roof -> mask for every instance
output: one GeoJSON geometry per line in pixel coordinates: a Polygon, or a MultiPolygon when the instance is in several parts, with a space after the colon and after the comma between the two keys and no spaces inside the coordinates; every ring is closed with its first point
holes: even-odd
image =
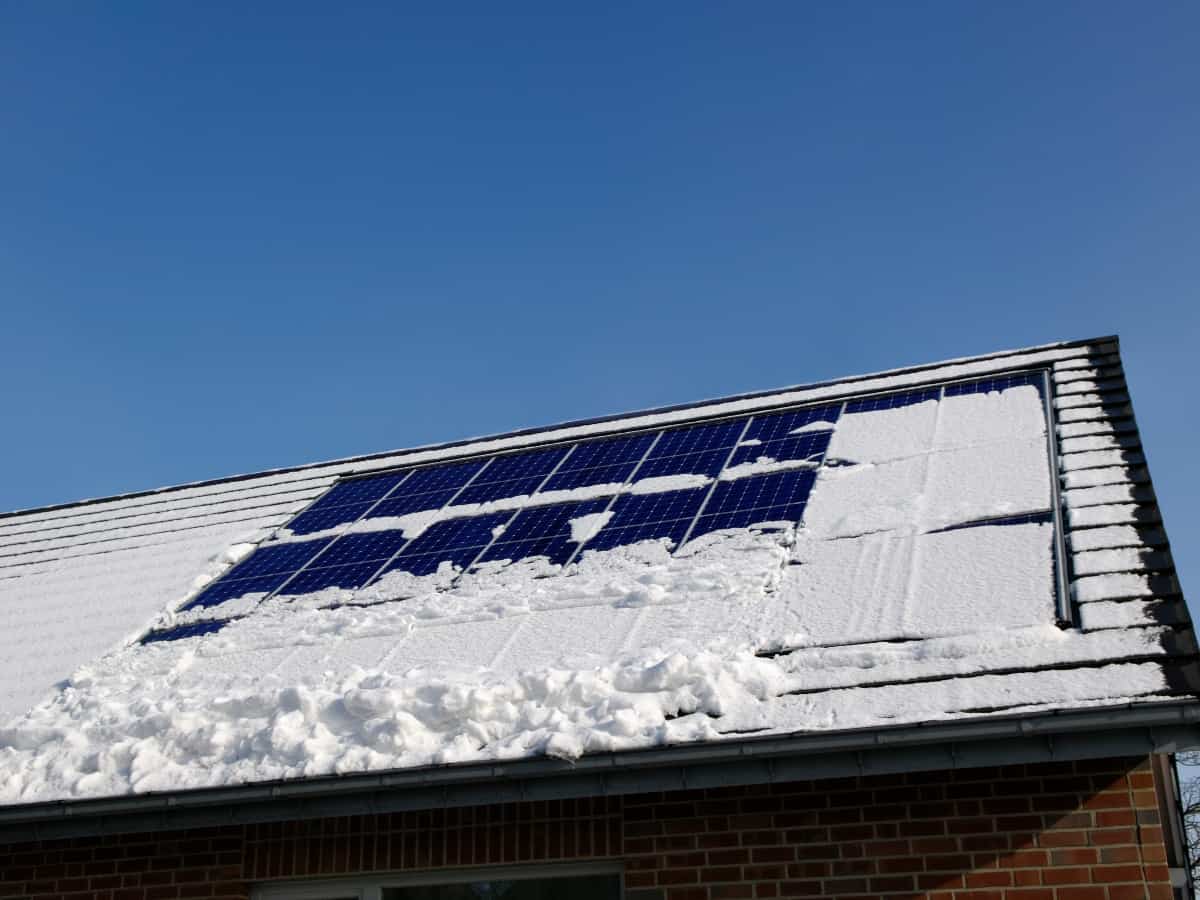
{"type": "Polygon", "coordinates": [[[536,759],[624,767],[665,746],[672,759],[749,745],[847,747],[931,725],[1054,733],[1073,721],[1113,725],[1195,721],[1196,648],[1149,480],[1114,338],[1104,338],[1001,353],[809,386],[13,514],[0,523],[0,801],[12,819],[123,796],[173,796],[240,785],[349,783],[372,772],[468,781],[470,766],[536,759]],[[411,504],[397,485],[443,476],[452,462],[468,475],[437,504],[411,504]],[[359,589],[337,586],[354,568],[380,573],[359,589]]]}

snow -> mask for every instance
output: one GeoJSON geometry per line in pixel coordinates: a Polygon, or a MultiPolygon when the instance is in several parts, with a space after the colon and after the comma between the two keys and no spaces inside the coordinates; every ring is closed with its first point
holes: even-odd
{"type": "Polygon", "coordinates": [[[1159,529],[1141,529],[1126,525],[1115,525],[1106,527],[1092,528],[1073,532],[1069,538],[1072,549],[1077,552],[1109,548],[1151,546],[1165,543],[1165,534],[1159,529]]]}
{"type": "Polygon", "coordinates": [[[1082,577],[1073,582],[1072,590],[1077,601],[1083,603],[1099,600],[1104,600],[1153,596],[1156,592],[1147,575],[1127,574],[1107,574],[1082,577]]]}
{"type": "Polygon", "coordinates": [[[1126,503],[1068,509],[1067,514],[1068,524],[1074,529],[1096,526],[1125,524],[1139,521],[1141,507],[1135,504],[1126,503]]]}
{"type": "MultiPolygon", "coordinates": [[[[571,759],[586,753],[735,738],[747,729],[777,734],[978,716],[992,709],[1047,709],[1131,701],[1165,692],[1162,631],[1152,625],[1145,602],[1112,603],[1113,591],[1149,590],[1150,582],[1125,583],[1126,573],[1082,577],[1074,584],[1095,634],[1056,627],[1050,524],[990,525],[977,520],[1049,509],[1051,493],[1043,403],[1032,386],[842,415],[837,423],[813,422],[799,431],[833,430],[826,461],[758,458],[721,477],[748,477],[785,468],[814,468],[817,477],[802,524],[708,533],[676,551],[663,540],[591,552],[585,543],[607,523],[610,512],[577,517],[570,532],[584,552],[566,572],[538,558],[420,577],[396,571],[360,592],[336,589],[260,603],[243,597],[209,610],[179,613],[179,601],[264,540],[313,540],[278,530],[291,511],[314,497],[334,475],[611,431],[609,422],[328,466],[313,473],[270,474],[260,484],[280,496],[255,504],[250,486],[223,492],[239,509],[204,499],[221,493],[202,486],[184,489],[191,523],[177,531],[126,534],[119,515],[174,522],[169,501],[132,497],[88,518],[120,551],[65,559],[46,554],[46,571],[11,580],[27,589],[5,599],[1,675],[23,640],[36,650],[46,627],[33,607],[55,609],[64,642],[81,641],[31,680],[9,674],[4,682],[41,686],[5,707],[0,730],[0,804],[83,798],[546,754],[571,759]],[[146,645],[126,643],[150,621],[164,625],[231,613],[240,617],[206,636],[146,645]],[[78,629],[74,614],[92,598],[101,615],[95,629],[78,629]],[[54,680],[63,688],[33,704],[54,680]],[[305,483],[289,494],[289,477],[305,483]]],[[[545,503],[709,486],[709,476],[685,475],[522,497],[352,525],[350,530],[401,529],[411,537],[438,520],[545,503]]],[[[1073,548],[1102,569],[1134,560],[1139,533],[1107,505],[1070,510],[1114,522],[1071,537],[1073,548]]],[[[1055,348],[993,360],[955,362],[937,370],[947,380],[1027,363],[1061,362],[1060,377],[1085,350],[1055,348]]],[[[704,414],[726,414],[845,395],[845,383],[709,405],[704,414]]],[[[852,386],[866,393],[929,379],[927,372],[863,378],[852,386]]],[[[668,424],[698,415],[692,408],[625,419],[621,429],[668,424]]],[[[79,527],[84,517],[46,514],[37,527],[79,527]]],[[[1080,452],[1110,452],[1107,443],[1080,452]]]]}
{"type": "Polygon", "coordinates": [[[1062,477],[1064,488],[1073,489],[1113,484],[1131,483],[1136,479],[1133,470],[1122,467],[1114,466],[1079,470],[1065,472],[1062,477]]]}
{"type": "Polygon", "coordinates": [[[815,420],[806,424],[793,429],[789,431],[789,435],[794,435],[814,432],[831,431],[836,428],[836,423],[824,420],[815,420]]]}
{"type": "Polygon", "coordinates": [[[1103,486],[1064,491],[1063,497],[1067,505],[1072,508],[1102,505],[1135,501],[1136,487],[1131,484],[1112,484],[1103,486]]]}
{"type": "Polygon", "coordinates": [[[606,525],[613,515],[612,510],[589,514],[574,518],[569,521],[569,526],[571,530],[571,540],[576,543],[583,544],[587,542],[592,538],[606,525]]]}
{"type": "Polygon", "coordinates": [[[1076,553],[1073,559],[1073,570],[1077,576],[1140,571],[1146,569],[1146,552],[1139,548],[1121,548],[1089,551],[1076,553]]]}
{"type": "Polygon", "coordinates": [[[1063,471],[1068,472],[1079,469],[1089,469],[1110,466],[1118,466],[1145,462],[1140,452],[1129,450],[1106,450],[1067,454],[1059,458],[1063,471]]]}

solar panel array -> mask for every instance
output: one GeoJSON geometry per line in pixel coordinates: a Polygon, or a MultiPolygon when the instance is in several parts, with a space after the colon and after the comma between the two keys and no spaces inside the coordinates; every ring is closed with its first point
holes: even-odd
{"type": "MultiPolygon", "coordinates": [[[[436,572],[459,573],[487,564],[539,557],[565,568],[582,554],[650,540],[666,541],[674,548],[712,531],[778,522],[799,523],[839,415],[939,400],[943,389],[933,388],[615,436],[355,477],[339,482],[291,521],[287,538],[266,543],[191,600],[186,609],[210,607],[244,596],[300,595],[332,587],[358,589],[394,571],[421,577],[436,572]],[[584,516],[599,526],[579,535],[573,530],[584,516]]],[[[1020,384],[1042,385],[1040,373],[1025,373],[978,383],[976,390],[998,390],[1020,384]]],[[[176,639],[215,630],[211,623],[147,635],[146,641],[176,639]]],[[[952,386],[960,394],[971,387],[952,386]]]]}

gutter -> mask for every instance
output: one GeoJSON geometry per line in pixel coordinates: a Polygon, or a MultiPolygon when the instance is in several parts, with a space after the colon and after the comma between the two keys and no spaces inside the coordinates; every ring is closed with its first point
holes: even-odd
{"type": "Polygon", "coordinates": [[[1003,716],[823,733],[804,732],[783,736],[750,736],[663,748],[591,755],[572,761],[548,758],[438,766],[371,774],[332,776],[233,787],[209,788],[95,800],[78,800],[0,807],[0,843],[200,827],[213,827],[327,817],[592,796],[603,796],[916,771],[1166,753],[1200,746],[1200,704],[1192,699],[1134,703],[1096,709],[1003,716]]]}

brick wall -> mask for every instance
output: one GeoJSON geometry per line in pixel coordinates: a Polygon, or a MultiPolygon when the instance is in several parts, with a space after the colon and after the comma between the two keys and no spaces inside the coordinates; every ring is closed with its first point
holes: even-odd
{"type": "Polygon", "coordinates": [[[144,900],[199,897],[246,898],[250,882],[307,876],[552,861],[624,859],[629,900],[721,900],[725,898],[798,897],[885,898],[916,896],[945,900],[1170,900],[1165,847],[1149,760],[1103,760],[756,786],[330,819],[154,834],[124,835],[0,846],[0,897],[144,900]]]}

